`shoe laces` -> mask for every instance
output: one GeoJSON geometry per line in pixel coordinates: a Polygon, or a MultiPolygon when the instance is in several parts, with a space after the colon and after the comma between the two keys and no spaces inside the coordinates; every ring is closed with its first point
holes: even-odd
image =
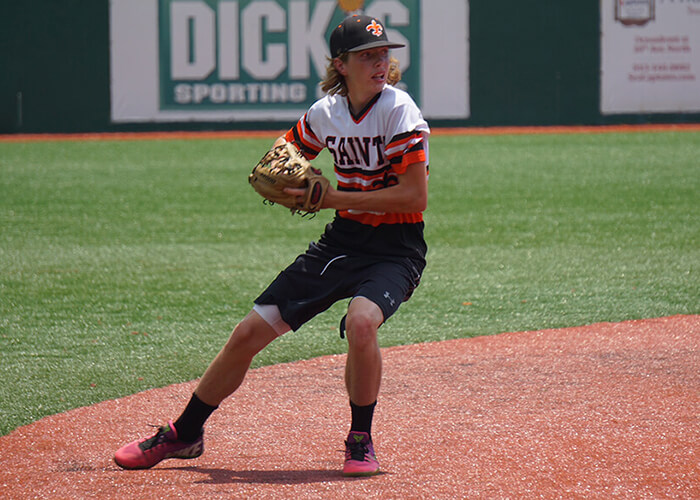
{"type": "Polygon", "coordinates": [[[360,442],[354,442],[346,441],[347,451],[351,460],[364,461],[365,457],[368,452],[368,447],[364,444],[360,442]]]}
{"type": "Polygon", "coordinates": [[[144,451],[148,450],[162,443],[167,440],[166,433],[166,429],[164,426],[150,425],[152,427],[158,428],[158,432],[156,434],[139,445],[139,447],[144,451]]]}

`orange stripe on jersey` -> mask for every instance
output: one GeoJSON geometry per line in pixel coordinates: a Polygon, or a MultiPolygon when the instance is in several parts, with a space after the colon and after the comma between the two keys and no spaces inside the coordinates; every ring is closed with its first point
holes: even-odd
{"type": "Polygon", "coordinates": [[[409,165],[416,163],[423,162],[427,162],[425,151],[419,150],[404,155],[402,162],[400,166],[395,166],[394,169],[398,174],[403,174],[406,170],[409,165]]]}
{"type": "Polygon", "coordinates": [[[409,146],[404,149],[400,150],[395,154],[390,157],[390,162],[395,172],[400,175],[405,173],[408,166],[415,163],[423,162],[427,163],[427,155],[424,149],[424,145],[422,137],[416,138],[415,137],[409,141],[409,146]]]}
{"type": "Polygon", "coordinates": [[[397,173],[403,174],[408,165],[422,161],[427,161],[427,156],[424,151],[424,145],[422,133],[414,131],[410,133],[395,136],[386,148],[386,154],[388,159],[397,173]]]}
{"type": "Polygon", "coordinates": [[[308,159],[313,160],[320,152],[323,146],[319,147],[320,142],[308,125],[306,120],[307,116],[306,113],[285,135],[285,139],[289,142],[294,142],[308,159]]]}
{"type": "Polygon", "coordinates": [[[291,129],[285,134],[285,138],[287,142],[294,142],[296,141],[294,132],[296,127],[296,126],[291,129]]]}
{"type": "Polygon", "coordinates": [[[363,212],[359,213],[347,211],[338,211],[339,216],[348,219],[367,225],[376,227],[382,224],[418,223],[423,221],[423,217],[422,213],[392,213],[380,214],[363,212]]]}
{"type": "Polygon", "coordinates": [[[288,131],[284,138],[289,142],[295,143],[302,153],[309,159],[314,159],[319,153],[321,151],[308,141],[300,130],[299,124],[288,131]]]}
{"type": "Polygon", "coordinates": [[[357,169],[342,169],[335,167],[336,178],[340,187],[366,191],[387,187],[397,183],[396,175],[394,174],[393,169],[385,168],[375,171],[364,172],[357,169]]]}
{"type": "Polygon", "coordinates": [[[392,137],[386,147],[387,155],[391,156],[404,151],[409,147],[406,145],[412,145],[422,141],[423,139],[421,132],[417,131],[413,131],[411,132],[402,134],[392,137]]]}
{"type": "Polygon", "coordinates": [[[407,149],[407,145],[411,143],[411,141],[415,140],[415,136],[411,136],[391,142],[387,145],[386,149],[388,158],[392,158],[403,153],[407,149]]]}
{"type": "Polygon", "coordinates": [[[378,179],[382,179],[386,177],[390,170],[386,169],[382,169],[379,171],[359,172],[355,171],[350,174],[346,176],[345,172],[339,169],[336,169],[336,173],[343,178],[354,179],[365,181],[372,181],[378,179]]]}

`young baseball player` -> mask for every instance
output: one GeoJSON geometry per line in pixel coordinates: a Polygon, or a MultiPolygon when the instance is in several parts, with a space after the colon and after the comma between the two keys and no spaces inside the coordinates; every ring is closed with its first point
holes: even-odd
{"type": "MultiPolygon", "coordinates": [[[[313,159],[326,147],[333,157],[337,187],[328,190],[321,206],[337,210],[334,218],[319,239],[282,272],[254,302],[253,310],[234,328],[229,340],[206,370],[181,416],[160,428],[154,436],[127,444],[115,453],[115,463],[126,469],[150,468],[166,458],[195,458],[203,452],[203,425],[220,403],[240,386],[254,356],[278,336],[296,329],[339,300],[350,299],[346,315],[341,322],[341,335],[346,334],[349,346],[344,377],[351,410],[351,425],[345,445],[344,476],[366,476],[380,471],[372,440],[371,427],[382,375],[382,360],[377,338],[378,329],[417,288],[424,267],[427,248],[423,235],[423,212],[427,206],[428,126],[415,102],[406,93],[392,86],[401,78],[396,61],[389,56],[389,49],[403,45],[388,41],[384,27],[376,18],[360,15],[347,17],[330,35],[331,59],[321,88],[327,92],[275,145],[292,141],[308,159],[313,159]]],[[[290,190],[299,197],[305,190],[290,190]]]]}

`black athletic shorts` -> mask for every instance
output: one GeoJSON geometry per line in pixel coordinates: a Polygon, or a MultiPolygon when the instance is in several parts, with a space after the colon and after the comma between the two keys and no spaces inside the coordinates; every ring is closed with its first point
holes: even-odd
{"type": "Polygon", "coordinates": [[[365,297],[379,306],[383,313],[385,321],[396,312],[400,304],[408,299],[418,285],[425,264],[425,260],[408,257],[385,258],[363,255],[346,255],[335,247],[311,243],[307,251],[281,272],[271,284],[254,302],[259,305],[277,305],[284,321],[295,331],[316,315],[326,310],[339,300],[357,297],[365,297]]]}

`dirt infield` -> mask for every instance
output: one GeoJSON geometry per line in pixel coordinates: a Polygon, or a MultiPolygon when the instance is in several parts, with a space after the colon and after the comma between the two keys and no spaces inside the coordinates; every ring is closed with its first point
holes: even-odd
{"type": "Polygon", "coordinates": [[[145,424],[159,424],[178,413],[194,388],[195,382],[157,389],[48,417],[0,438],[0,498],[394,498],[398,499],[449,498],[649,498],[700,499],[700,316],[675,316],[666,318],[490,336],[383,349],[385,373],[373,432],[383,474],[369,479],[345,479],[339,473],[349,412],[342,381],[345,356],[339,355],[252,370],[241,389],[211,418],[205,434],[207,449],[202,457],[191,461],[168,460],[148,471],[121,471],[112,461],[112,454],[122,443],[152,432],[145,424]]]}

